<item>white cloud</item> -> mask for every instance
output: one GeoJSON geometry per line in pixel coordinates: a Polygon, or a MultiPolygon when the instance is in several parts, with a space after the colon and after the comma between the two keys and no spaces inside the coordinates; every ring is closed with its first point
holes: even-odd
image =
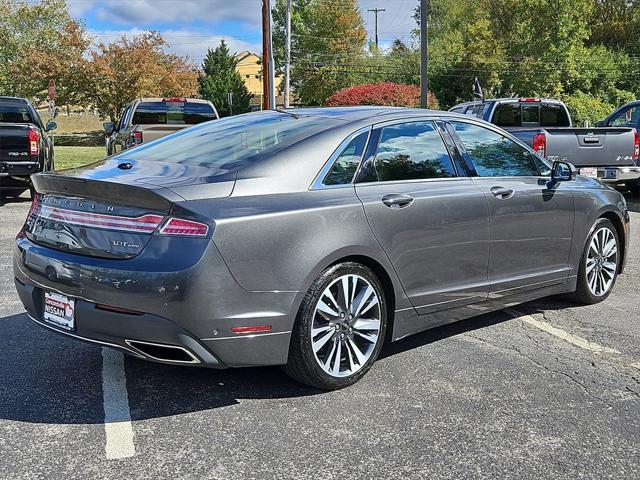
{"type": "Polygon", "coordinates": [[[68,3],[73,16],[80,16],[90,10],[94,12],[97,18],[106,22],[132,26],[147,25],[155,23],[170,23],[178,25],[182,22],[204,21],[213,23],[217,23],[231,20],[239,20],[259,29],[261,11],[260,6],[260,0],[129,0],[69,0],[68,3]]]}
{"type": "MultiPolygon", "coordinates": [[[[249,42],[229,36],[223,35],[207,35],[184,29],[186,30],[162,30],[161,33],[168,45],[166,51],[182,56],[187,56],[194,63],[201,64],[208,48],[212,49],[218,46],[221,40],[225,40],[231,52],[235,53],[246,50],[259,53],[261,49],[261,43],[257,43],[249,42]]],[[[129,29],[115,30],[91,31],[89,32],[95,39],[96,46],[99,42],[108,43],[115,41],[123,35],[130,37],[144,33],[146,30],[134,27],[129,29]]]]}

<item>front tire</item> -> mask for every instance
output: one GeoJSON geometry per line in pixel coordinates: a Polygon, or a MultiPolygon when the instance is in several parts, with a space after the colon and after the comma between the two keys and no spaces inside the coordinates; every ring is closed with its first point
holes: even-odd
{"type": "Polygon", "coordinates": [[[304,298],[298,313],[292,334],[288,363],[282,368],[294,380],[323,390],[336,390],[353,384],[365,375],[378,357],[383,344],[387,323],[386,299],[380,281],[369,268],[355,262],[344,262],[330,267],[321,273],[311,286],[304,298]]]}
{"type": "Polygon", "coordinates": [[[621,252],[620,241],[615,227],[609,219],[601,218],[594,225],[587,239],[580,262],[576,292],[573,295],[573,300],[586,305],[594,304],[604,301],[610,294],[616,282],[621,259],[621,252]]]}

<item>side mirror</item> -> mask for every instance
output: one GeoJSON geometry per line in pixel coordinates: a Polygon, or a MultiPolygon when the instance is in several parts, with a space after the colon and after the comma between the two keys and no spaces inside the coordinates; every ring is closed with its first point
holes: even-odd
{"type": "Polygon", "coordinates": [[[595,123],[595,127],[599,128],[604,127],[604,123],[603,121],[599,121],[595,123]]]}
{"type": "Polygon", "coordinates": [[[57,129],[57,125],[56,122],[52,121],[50,121],[46,124],[45,128],[45,132],[53,131],[53,130],[57,129]]]}
{"type": "Polygon", "coordinates": [[[552,167],[551,182],[554,183],[565,181],[571,181],[576,179],[577,173],[577,169],[572,163],[563,161],[555,161],[552,167]]]}
{"type": "Polygon", "coordinates": [[[115,129],[115,123],[113,122],[107,122],[103,124],[103,127],[106,133],[109,134],[113,133],[115,129]]]}

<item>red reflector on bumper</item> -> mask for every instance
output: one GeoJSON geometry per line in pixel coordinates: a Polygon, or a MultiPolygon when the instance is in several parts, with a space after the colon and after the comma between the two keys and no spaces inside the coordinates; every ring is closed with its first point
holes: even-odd
{"type": "Polygon", "coordinates": [[[257,326],[234,327],[230,329],[233,332],[238,334],[247,333],[251,333],[266,332],[272,329],[272,325],[261,325],[257,326]]]}

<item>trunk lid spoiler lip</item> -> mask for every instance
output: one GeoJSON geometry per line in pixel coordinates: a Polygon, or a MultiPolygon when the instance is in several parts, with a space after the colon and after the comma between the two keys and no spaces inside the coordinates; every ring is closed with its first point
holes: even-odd
{"type": "Polygon", "coordinates": [[[30,177],[37,192],[43,194],[58,194],[74,196],[101,201],[106,201],[113,204],[128,205],[156,210],[169,211],[173,203],[183,201],[184,198],[168,188],[142,183],[141,186],[123,182],[118,183],[102,180],[89,179],[62,175],[54,173],[39,173],[30,177]]]}

